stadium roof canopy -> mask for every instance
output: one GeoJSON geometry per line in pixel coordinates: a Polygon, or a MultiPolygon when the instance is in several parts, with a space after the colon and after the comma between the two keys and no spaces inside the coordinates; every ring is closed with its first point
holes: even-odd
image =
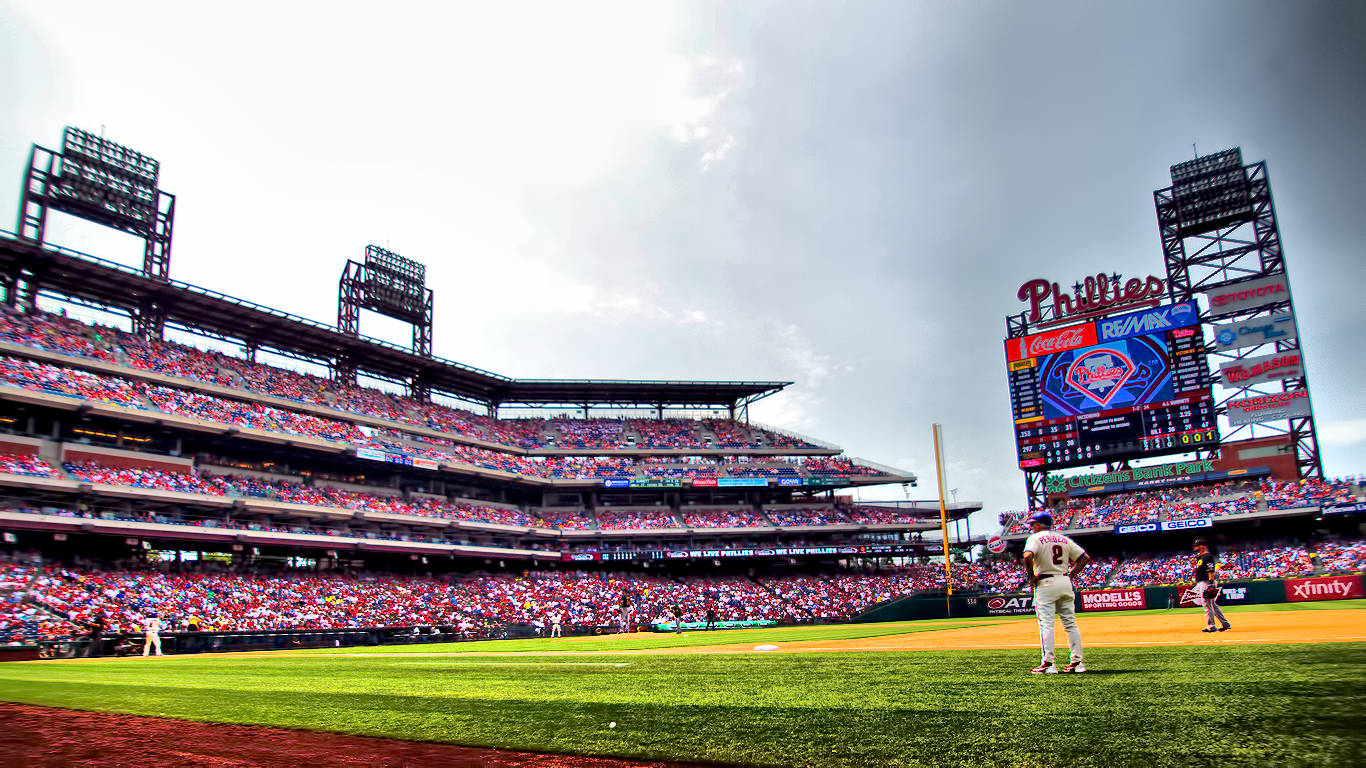
{"type": "Polygon", "coordinates": [[[30,274],[43,293],[94,307],[132,313],[152,302],[163,306],[167,323],[206,336],[252,344],[324,364],[348,356],[362,374],[404,383],[419,375],[432,390],[464,399],[499,406],[606,405],[737,409],[780,391],[793,382],[759,381],[684,381],[515,379],[445,359],[420,356],[400,346],[368,337],[346,335],[331,326],[187,283],[155,279],[136,268],[48,244],[39,246],[4,232],[0,234],[0,274],[30,274]]]}

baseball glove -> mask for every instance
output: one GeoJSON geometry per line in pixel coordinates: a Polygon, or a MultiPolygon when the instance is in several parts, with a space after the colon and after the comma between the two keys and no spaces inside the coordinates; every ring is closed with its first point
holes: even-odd
{"type": "Polygon", "coordinates": [[[1221,589],[1217,586],[1212,585],[1206,587],[1203,592],[1203,598],[1210,599],[1217,597],[1221,589]]]}

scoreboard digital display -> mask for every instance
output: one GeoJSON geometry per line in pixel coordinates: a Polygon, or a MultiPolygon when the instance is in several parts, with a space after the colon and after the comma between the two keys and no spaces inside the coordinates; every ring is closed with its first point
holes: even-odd
{"type": "Polygon", "coordinates": [[[1210,380],[1195,303],[1186,302],[1006,340],[1006,357],[1020,468],[1042,470],[1189,451],[1219,443],[1210,380]]]}

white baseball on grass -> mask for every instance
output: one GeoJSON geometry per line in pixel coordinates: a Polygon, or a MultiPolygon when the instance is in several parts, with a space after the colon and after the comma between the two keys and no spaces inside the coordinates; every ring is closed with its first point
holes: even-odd
{"type": "Polygon", "coordinates": [[[615,728],[617,724],[616,723],[615,721],[611,721],[609,724],[609,728],[615,728]]]}

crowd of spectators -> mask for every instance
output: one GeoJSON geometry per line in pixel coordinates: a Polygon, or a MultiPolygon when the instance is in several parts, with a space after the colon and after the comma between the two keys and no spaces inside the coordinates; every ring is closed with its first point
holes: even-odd
{"type": "MultiPolygon", "coordinates": [[[[1177,487],[1150,491],[1077,499],[1053,510],[1055,529],[1083,529],[1137,523],[1184,520],[1255,513],[1265,504],[1266,509],[1278,510],[1329,505],[1353,501],[1363,491],[1357,478],[1340,478],[1327,481],[1313,479],[1285,482],[1268,479],[1257,481],[1230,481],[1206,485],[1177,487]]],[[[1025,534],[1030,531],[1028,514],[1020,513],[1006,518],[1003,522],[1005,535],[1025,534]]]]}
{"type": "Polygon", "coordinates": [[[682,527],[670,508],[666,507],[650,508],[620,509],[601,508],[595,511],[598,528],[604,530],[644,530],[678,528],[682,527]]]}
{"type": "Polygon", "coordinates": [[[58,474],[57,470],[45,461],[35,456],[28,455],[0,454],[0,473],[12,474],[37,477],[52,477],[58,474]]]}
{"type": "Polygon", "coordinates": [[[787,527],[798,526],[847,525],[850,521],[837,509],[830,506],[813,507],[809,506],[770,506],[764,509],[765,514],[774,525],[787,527]]]}
{"type": "Polygon", "coordinates": [[[681,517],[688,528],[740,528],[769,526],[768,521],[758,515],[752,507],[737,506],[724,508],[696,508],[684,507],[681,511],[681,517]]]}
{"type": "MultiPolygon", "coordinates": [[[[174,573],[151,568],[129,570],[67,569],[8,560],[0,561],[0,631],[8,637],[63,637],[78,634],[97,616],[104,616],[110,632],[135,631],[143,617],[156,613],[175,627],[192,626],[202,630],[248,630],[430,625],[466,627],[494,622],[546,625],[553,614],[567,625],[616,625],[621,595],[628,594],[636,623],[666,622],[678,605],[687,621],[702,621],[709,613],[717,619],[828,620],[849,618],[881,602],[943,587],[943,565],[924,563],[874,570],[849,570],[826,574],[696,577],[552,570],[511,574],[451,576],[440,578],[307,572],[252,573],[205,569],[174,573]]],[[[1366,565],[1366,540],[1347,540],[1309,546],[1298,544],[1248,546],[1220,552],[1222,580],[1299,576],[1317,572],[1360,572],[1366,565]]],[[[1097,560],[1077,580],[1081,588],[1187,583],[1191,556],[1182,553],[1097,560]]],[[[1002,558],[952,565],[956,592],[1015,593],[1025,586],[1018,561],[1002,558]]]]}
{"type": "Polygon", "coordinates": [[[39,311],[27,313],[5,307],[0,313],[0,340],[34,348],[113,363],[165,375],[179,377],[409,425],[518,448],[553,448],[587,450],[615,450],[627,447],[669,449],[715,447],[800,449],[814,447],[796,438],[727,420],[657,419],[499,419],[455,407],[380,391],[169,341],[149,341],[117,329],[85,323],[60,315],[39,311]],[[714,444],[704,436],[708,432],[717,438],[714,444]]]}
{"type": "Polygon", "coordinates": [[[353,423],[255,403],[58,367],[50,364],[0,356],[0,382],[32,390],[177,415],[260,430],[346,443],[352,446],[421,457],[444,463],[456,463],[527,476],[582,480],[641,477],[782,477],[816,473],[828,476],[836,474],[871,475],[877,471],[857,465],[843,457],[760,458],[725,457],[678,465],[676,460],[622,456],[526,456],[387,429],[362,429],[353,423]]]}

